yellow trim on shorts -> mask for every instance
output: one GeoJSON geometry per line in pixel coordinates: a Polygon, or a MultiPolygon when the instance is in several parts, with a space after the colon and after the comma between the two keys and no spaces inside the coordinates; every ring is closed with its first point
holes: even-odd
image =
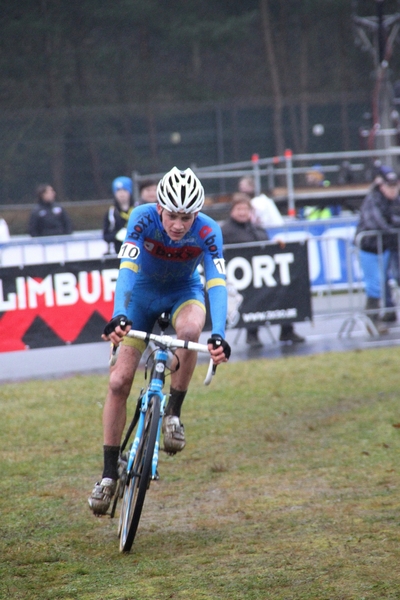
{"type": "Polygon", "coordinates": [[[213,287],[221,285],[221,286],[226,287],[226,282],[224,279],[220,278],[216,278],[209,280],[206,285],[206,289],[208,290],[213,287]]]}
{"type": "Polygon", "coordinates": [[[120,269],[125,268],[129,269],[135,272],[138,272],[139,268],[139,266],[135,263],[128,261],[121,262],[120,269]]]}
{"type": "Polygon", "coordinates": [[[130,337],[128,336],[124,336],[121,343],[123,345],[135,348],[142,354],[146,348],[147,344],[146,341],[135,338],[130,337]]]}
{"type": "Polygon", "coordinates": [[[192,299],[184,302],[178,307],[172,316],[171,323],[173,327],[175,327],[176,319],[182,309],[189,305],[193,304],[199,306],[206,314],[206,309],[204,304],[200,301],[196,299],[192,299]]]}

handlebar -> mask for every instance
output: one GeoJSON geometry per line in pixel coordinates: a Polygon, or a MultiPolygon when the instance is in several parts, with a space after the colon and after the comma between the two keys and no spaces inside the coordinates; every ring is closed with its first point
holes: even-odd
{"type": "MultiPolygon", "coordinates": [[[[166,335],[159,335],[131,329],[127,334],[128,337],[142,340],[147,342],[152,341],[157,345],[171,350],[181,348],[204,353],[209,353],[208,346],[206,345],[195,342],[183,340],[166,335]]],[[[216,370],[216,366],[211,358],[210,360],[208,370],[204,381],[204,385],[209,385],[216,370]]],[[[117,349],[114,345],[113,347],[110,360],[110,366],[114,365],[117,359],[116,349],[117,349]]]]}

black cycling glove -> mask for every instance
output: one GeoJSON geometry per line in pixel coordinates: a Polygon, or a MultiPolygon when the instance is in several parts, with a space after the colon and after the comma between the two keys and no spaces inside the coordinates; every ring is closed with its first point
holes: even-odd
{"type": "Polygon", "coordinates": [[[117,326],[120,326],[122,330],[123,328],[124,330],[127,325],[131,325],[133,323],[124,315],[117,315],[108,322],[103,331],[104,335],[108,336],[113,332],[114,332],[117,326]]]}
{"type": "Polygon", "coordinates": [[[226,359],[227,358],[228,360],[231,354],[231,348],[229,344],[218,334],[212,334],[207,343],[212,344],[214,348],[217,348],[218,346],[222,346],[226,359]]]}

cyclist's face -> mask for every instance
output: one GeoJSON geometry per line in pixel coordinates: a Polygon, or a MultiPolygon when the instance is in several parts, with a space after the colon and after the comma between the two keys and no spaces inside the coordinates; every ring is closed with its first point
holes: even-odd
{"type": "Polygon", "coordinates": [[[190,229],[197,215],[197,213],[186,214],[181,212],[177,213],[173,213],[166,210],[157,205],[157,209],[161,219],[164,228],[167,234],[173,241],[180,241],[190,229]]]}

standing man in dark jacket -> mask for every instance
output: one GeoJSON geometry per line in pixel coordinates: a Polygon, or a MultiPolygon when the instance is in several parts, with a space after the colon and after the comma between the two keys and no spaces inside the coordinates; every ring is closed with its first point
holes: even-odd
{"type": "Polygon", "coordinates": [[[366,297],[366,310],[371,312],[370,317],[375,324],[379,333],[387,333],[387,328],[379,323],[379,311],[381,299],[381,290],[385,287],[389,262],[392,253],[397,254],[397,234],[388,232],[400,226],[400,211],[399,182],[397,174],[388,166],[383,165],[380,169],[372,187],[361,205],[359,222],[357,226],[356,235],[363,234],[356,237],[360,250],[359,257],[364,276],[366,297]],[[371,231],[371,235],[367,235],[367,231],[371,231]]]}
{"type": "Polygon", "coordinates": [[[36,191],[38,204],[31,213],[29,223],[29,234],[33,237],[44,236],[63,235],[72,233],[72,223],[66,211],[59,205],[55,203],[56,193],[53,187],[48,184],[40,184],[36,191]]]}
{"type": "MultiPolygon", "coordinates": [[[[224,244],[230,244],[262,241],[266,241],[269,239],[266,231],[261,227],[257,226],[252,223],[252,206],[249,194],[239,192],[233,195],[229,218],[223,224],[221,228],[222,231],[224,244]]],[[[306,340],[294,331],[293,323],[281,325],[280,341],[285,341],[295,343],[300,343],[306,340]]],[[[247,329],[247,343],[253,347],[260,347],[262,344],[258,336],[258,325],[247,329]]]]}
{"type": "Polygon", "coordinates": [[[103,238],[108,244],[110,254],[118,253],[125,239],[129,217],[133,209],[132,181],[129,177],[121,176],[113,180],[112,184],[112,188],[114,199],[114,203],[105,214],[103,224],[103,238]]]}

